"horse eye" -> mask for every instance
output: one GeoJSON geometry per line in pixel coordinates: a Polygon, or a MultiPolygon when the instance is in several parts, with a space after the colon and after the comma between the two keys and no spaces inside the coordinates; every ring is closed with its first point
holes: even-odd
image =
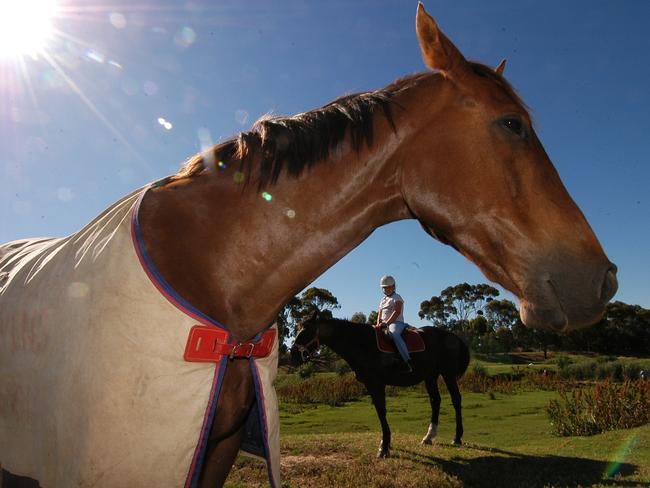
{"type": "Polygon", "coordinates": [[[507,130],[518,136],[523,138],[525,135],[524,127],[522,122],[519,118],[513,117],[508,117],[503,119],[501,123],[507,130]]]}

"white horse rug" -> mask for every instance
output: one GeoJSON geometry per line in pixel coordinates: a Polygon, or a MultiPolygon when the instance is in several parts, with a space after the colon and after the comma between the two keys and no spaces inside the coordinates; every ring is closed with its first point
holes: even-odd
{"type": "MultiPolygon", "coordinates": [[[[184,358],[191,328],[197,325],[223,329],[224,338],[230,339],[227,329],[185,303],[158,275],[139,240],[138,205],[146,189],[123,198],[78,233],[65,238],[15,241],[0,247],[0,465],[11,473],[38,479],[43,488],[78,487],[191,487],[197,484],[223,375],[229,360],[227,355],[215,362],[188,362],[184,358]]],[[[250,359],[258,400],[245,429],[250,435],[242,447],[267,460],[271,486],[279,486],[279,434],[277,401],[272,384],[277,370],[278,343],[274,336],[268,356],[250,359]]]]}

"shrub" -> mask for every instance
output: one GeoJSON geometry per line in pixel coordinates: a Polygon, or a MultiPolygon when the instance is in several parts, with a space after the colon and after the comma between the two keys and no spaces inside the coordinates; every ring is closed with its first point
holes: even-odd
{"type": "Polygon", "coordinates": [[[340,359],[336,361],[335,366],[335,371],[339,376],[343,376],[348,373],[352,371],[349,365],[345,360],[341,359],[340,359]]]}
{"type": "Polygon", "coordinates": [[[487,377],[487,369],[480,363],[476,362],[475,361],[470,369],[469,374],[472,374],[481,377],[487,377]]]}
{"type": "Polygon", "coordinates": [[[607,380],[591,388],[577,389],[570,393],[560,392],[560,400],[551,400],[547,408],[554,434],[560,436],[583,435],[592,435],[611,430],[636,427],[650,422],[650,382],[637,380],[627,380],[620,385],[607,380]]]}
{"type": "Polygon", "coordinates": [[[623,367],[623,374],[626,379],[638,379],[640,376],[640,372],[645,369],[647,372],[648,368],[647,364],[645,367],[641,364],[636,362],[628,362],[623,367]]]}
{"type": "Polygon", "coordinates": [[[506,374],[491,376],[488,375],[485,367],[475,362],[465,375],[460,378],[459,383],[460,390],[476,393],[485,393],[490,391],[494,391],[502,393],[515,393],[518,382],[514,380],[516,375],[506,374]]]}
{"type": "Polygon", "coordinates": [[[567,368],[569,365],[573,363],[572,359],[569,357],[565,355],[559,355],[556,360],[557,366],[559,370],[563,370],[567,368]]]}
{"type": "Polygon", "coordinates": [[[600,356],[596,358],[596,361],[599,363],[605,363],[613,361],[616,361],[617,359],[615,356],[607,355],[603,356],[600,356]]]}
{"type": "Polygon", "coordinates": [[[573,363],[560,370],[560,375],[564,378],[569,378],[579,380],[587,380],[596,378],[596,374],[597,362],[593,360],[588,360],[577,363],[573,363]]]}
{"type": "Polygon", "coordinates": [[[490,381],[487,375],[484,367],[476,363],[461,377],[459,384],[460,390],[476,393],[485,393],[489,388],[490,381]]]}
{"type": "Polygon", "coordinates": [[[596,379],[606,379],[610,378],[617,381],[623,381],[623,367],[622,362],[616,361],[614,362],[604,362],[597,365],[596,370],[596,379]]]}
{"type": "Polygon", "coordinates": [[[590,359],[575,363],[566,364],[564,367],[560,367],[560,363],[558,362],[559,375],[563,378],[583,381],[588,380],[595,380],[612,379],[618,381],[622,381],[626,379],[638,379],[640,371],[644,369],[649,369],[650,364],[646,360],[636,361],[622,360],[609,356],[609,357],[590,359]]]}
{"type": "Polygon", "coordinates": [[[300,366],[296,371],[297,375],[301,378],[304,379],[312,377],[316,373],[318,368],[317,368],[316,364],[311,361],[308,361],[300,366]]]}
{"type": "Polygon", "coordinates": [[[321,403],[336,406],[340,405],[344,402],[358,399],[366,394],[365,387],[359,382],[355,378],[351,373],[343,376],[329,376],[317,375],[297,384],[288,385],[277,388],[278,398],[283,401],[293,403],[321,403]]]}

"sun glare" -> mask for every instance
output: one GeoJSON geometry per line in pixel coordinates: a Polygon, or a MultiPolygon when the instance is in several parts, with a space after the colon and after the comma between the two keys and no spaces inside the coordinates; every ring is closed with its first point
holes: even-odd
{"type": "Polygon", "coordinates": [[[56,0],[14,0],[0,3],[0,59],[5,58],[18,57],[26,55],[35,56],[43,51],[48,40],[53,34],[52,20],[56,12],[56,0]]]}

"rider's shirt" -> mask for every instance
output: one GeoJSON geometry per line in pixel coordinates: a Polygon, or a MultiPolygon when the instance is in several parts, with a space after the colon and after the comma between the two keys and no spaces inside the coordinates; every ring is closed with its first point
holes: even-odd
{"type": "MultiPolygon", "coordinates": [[[[403,298],[396,292],[389,296],[385,296],[381,299],[380,304],[379,316],[381,321],[387,321],[394,311],[396,306],[397,301],[404,303],[403,298]]],[[[404,322],[403,311],[403,305],[402,310],[396,321],[404,322]]]]}

